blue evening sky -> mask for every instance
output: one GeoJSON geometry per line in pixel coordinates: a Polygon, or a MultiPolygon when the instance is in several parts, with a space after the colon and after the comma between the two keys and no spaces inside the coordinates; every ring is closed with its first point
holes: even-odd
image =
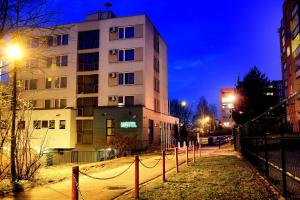
{"type": "MultiPolygon", "coordinates": [[[[234,87],[239,74],[242,78],[252,66],[257,65],[271,79],[281,79],[280,68],[280,60],[279,37],[277,31],[280,25],[283,0],[217,0],[213,1],[201,0],[178,1],[176,0],[110,0],[113,5],[111,9],[118,16],[125,16],[146,13],[153,22],[167,43],[169,50],[169,97],[187,100],[191,104],[195,104],[201,96],[205,96],[209,102],[215,104],[219,107],[219,90],[223,87],[234,87]]],[[[96,12],[99,8],[104,9],[103,4],[107,1],[95,0],[52,0],[52,4],[59,9],[60,14],[59,19],[59,23],[68,23],[72,22],[83,21],[86,13],[96,12]]]]}

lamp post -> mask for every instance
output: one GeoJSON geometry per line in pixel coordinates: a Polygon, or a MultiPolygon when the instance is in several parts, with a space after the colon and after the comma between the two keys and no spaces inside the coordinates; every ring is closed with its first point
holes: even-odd
{"type": "Polygon", "coordinates": [[[16,75],[17,61],[19,61],[23,56],[23,50],[19,44],[10,44],[7,48],[7,52],[6,52],[8,60],[10,61],[11,65],[13,65],[13,74],[12,81],[13,79],[12,85],[13,83],[12,92],[12,103],[11,107],[12,113],[12,118],[11,137],[11,149],[10,153],[11,163],[11,182],[15,182],[16,180],[16,162],[15,162],[16,140],[15,128],[16,124],[16,113],[17,101],[16,94],[17,96],[16,85],[16,75]]]}

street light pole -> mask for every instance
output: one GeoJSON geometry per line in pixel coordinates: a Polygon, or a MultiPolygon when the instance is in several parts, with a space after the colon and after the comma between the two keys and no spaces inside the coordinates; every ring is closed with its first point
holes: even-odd
{"type": "Polygon", "coordinates": [[[16,136],[15,132],[16,122],[16,108],[17,104],[16,93],[16,66],[14,66],[13,76],[13,80],[12,97],[12,118],[11,137],[11,152],[10,150],[11,156],[11,182],[15,182],[16,180],[16,160],[15,156],[16,148],[16,136]]]}

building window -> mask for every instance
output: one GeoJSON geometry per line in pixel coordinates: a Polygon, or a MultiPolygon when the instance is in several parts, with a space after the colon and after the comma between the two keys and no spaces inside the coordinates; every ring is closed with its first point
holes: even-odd
{"type": "Polygon", "coordinates": [[[42,128],[48,128],[48,120],[42,120],[42,128]]]}
{"type": "Polygon", "coordinates": [[[79,50],[88,49],[99,48],[99,30],[92,30],[94,31],[89,31],[79,32],[78,35],[78,48],[79,50]]]}
{"type": "Polygon", "coordinates": [[[39,38],[30,38],[29,40],[28,38],[28,43],[27,44],[28,48],[38,48],[39,46],[39,38]]]}
{"type": "Polygon", "coordinates": [[[91,71],[98,70],[99,68],[99,53],[97,52],[93,53],[89,53],[81,54],[78,55],[78,71],[91,71]]]}
{"type": "Polygon", "coordinates": [[[26,65],[27,68],[38,68],[39,66],[39,61],[36,59],[28,59],[26,65]]]}
{"type": "Polygon", "coordinates": [[[65,99],[60,99],[60,108],[63,109],[67,107],[67,100],[65,99]]]}
{"type": "Polygon", "coordinates": [[[33,90],[37,89],[37,79],[34,79],[30,80],[25,80],[25,88],[23,89],[28,90],[33,90]]]}
{"type": "Polygon", "coordinates": [[[55,129],[55,120],[49,120],[49,129],[55,129]]]}
{"type": "Polygon", "coordinates": [[[41,120],[35,120],[34,119],[33,124],[34,129],[41,129],[41,120]]]}
{"type": "Polygon", "coordinates": [[[57,43],[57,46],[64,45],[68,45],[68,34],[63,34],[65,35],[58,35],[56,39],[57,43]]]}
{"type": "Polygon", "coordinates": [[[45,87],[47,89],[51,89],[52,85],[52,79],[53,78],[50,77],[46,78],[45,87]]]}
{"type": "Polygon", "coordinates": [[[56,66],[59,67],[63,67],[68,65],[68,56],[64,55],[65,56],[57,56],[56,59],[56,66]]]}
{"type": "Polygon", "coordinates": [[[134,84],[134,73],[120,73],[118,74],[119,76],[119,81],[118,79],[119,85],[129,85],[134,84]]]}
{"type": "Polygon", "coordinates": [[[25,121],[21,120],[23,121],[19,121],[18,124],[18,129],[20,130],[24,130],[25,128],[25,121]]]}
{"type": "Polygon", "coordinates": [[[67,77],[61,77],[60,80],[60,88],[67,88],[67,77]]]}
{"type": "Polygon", "coordinates": [[[78,86],[78,93],[85,93],[83,94],[90,93],[97,93],[98,91],[98,74],[94,74],[96,75],[84,75],[78,76],[77,82],[78,86]]]}
{"type": "Polygon", "coordinates": [[[45,109],[50,109],[51,107],[51,101],[52,100],[48,99],[44,101],[44,105],[45,109]]]}
{"type": "Polygon", "coordinates": [[[106,122],[106,138],[107,144],[111,143],[112,137],[116,136],[115,135],[114,131],[114,127],[115,121],[112,119],[107,119],[106,122]]]}
{"type": "Polygon", "coordinates": [[[134,61],[134,49],[127,49],[125,50],[120,50],[118,51],[119,55],[119,61],[121,62],[130,61],[134,61]]]}
{"type": "Polygon", "coordinates": [[[7,129],[8,127],[8,121],[6,120],[0,120],[0,129],[7,129]]]}
{"type": "Polygon", "coordinates": [[[122,105],[126,105],[131,106],[129,105],[134,105],[134,96],[119,96],[118,99],[118,104],[122,105]]]}
{"type": "Polygon", "coordinates": [[[153,62],[154,66],[153,64],[154,70],[155,72],[159,72],[159,59],[155,57],[154,58],[154,62],[153,60],[154,64],[153,62]]]}
{"type": "Polygon", "coordinates": [[[55,99],[54,102],[54,108],[59,108],[59,99],[55,99]]]}
{"type": "Polygon", "coordinates": [[[77,120],[77,143],[80,144],[92,144],[93,142],[93,121],[91,120],[77,120]]]}
{"type": "Polygon", "coordinates": [[[156,78],[154,78],[154,91],[159,92],[160,90],[160,86],[159,88],[160,84],[159,86],[159,80],[156,78]]]}
{"type": "Polygon", "coordinates": [[[156,99],[154,99],[154,111],[156,112],[160,112],[160,101],[156,99]]]}
{"type": "Polygon", "coordinates": [[[94,108],[98,106],[98,97],[85,97],[83,98],[78,98],[77,100],[78,116],[93,116],[93,112],[94,108]]]}
{"type": "Polygon", "coordinates": [[[66,120],[60,120],[59,129],[65,129],[66,124],[66,120]]]}
{"type": "Polygon", "coordinates": [[[30,100],[29,104],[30,102],[30,107],[32,108],[36,108],[37,106],[37,100],[30,100]]]}
{"type": "Polygon", "coordinates": [[[118,29],[118,33],[119,39],[121,39],[134,38],[134,27],[121,27],[119,28],[118,29]]]}

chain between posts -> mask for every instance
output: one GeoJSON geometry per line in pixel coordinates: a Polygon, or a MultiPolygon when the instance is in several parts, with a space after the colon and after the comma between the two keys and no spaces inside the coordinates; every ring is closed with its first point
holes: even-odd
{"type": "Polygon", "coordinates": [[[130,167],[134,164],[134,160],[125,170],[118,174],[114,176],[105,178],[95,177],[81,171],[79,171],[79,173],[93,179],[100,180],[108,180],[116,178],[122,175],[130,169],[130,167]]]}
{"type": "Polygon", "coordinates": [[[150,169],[156,167],[158,164],[162,159],[161,156],[156,163],[152,166],[148,166],[141,161],[143,160],[139,160],[139,161],[143,167],[144,166],[145,168],[149,168],[150,169]]]}
{"type": "Polygon", "coordinates": [[[166,154],[165,156],[167,160],[174,160],[172,159],[176,156],[175,155],[174,153],[170,159],[166,154]]]}

